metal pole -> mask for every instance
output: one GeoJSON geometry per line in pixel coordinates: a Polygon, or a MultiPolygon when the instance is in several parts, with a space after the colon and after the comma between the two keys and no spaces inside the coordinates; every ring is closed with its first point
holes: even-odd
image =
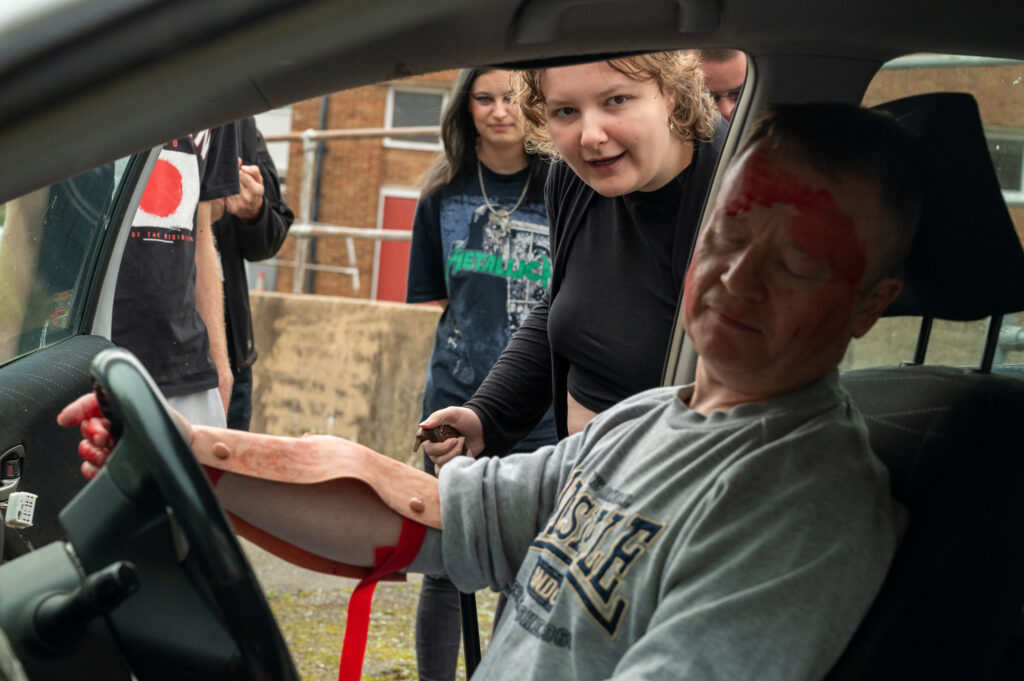
{"type": "Polygon", "coordinates": [[[467,679],[471,678],[481,659],[481,647],[475,594],[459,592],[460,613],[462,622],[463,644],[467,679]]]}
{"type": "MultiPolygon", "coordinates": [[[[312,128],[302,132],[302,140],[304,156],[304,166],[300,200],[300,219],[302,223],[307,224],[311,222],[313,178],[317,143],[314,137],[312,128]]],[[[306,263],[308,256],[308,239],[299,237],[296,246],[296,254],[292,289],[293,293],[304,293],[306,263]]]]}
{"type": "Polygon", "coordinates": [[[355,243],[353,237],[346,237],[346,247],[350,265],[354,270],[355,273],[352,277],[353,292],[358,292],[360,288],[359,271],[357,264],[355,249],[355,243]]]}
{"type": "Polygon", "coordinates": [[[370,238],[378,241],[387,240],[409,240],[410,231],[391,234],[391,230],[368,229],[347,227],[339,228],[319,224],[316,203],[319,197],[316,185],[317,172],[316,167],[323,154],[319,152],[322,140],[335,139],[357,139],[433,135],[440,134],[440,126],[415,126],[402,128],[372,128],[325,130],[306,129],[300,133],[291,133],[265,136],[265,141],[301,141],[304,153],[303,174],[300,189],[299,220],[289,232],[296,240],[294,263],[275,259],[264,261],[278,266],[293,266],[293,279],[292,292],[297,293],[307,292],[308,274],[313,271],[321,271],[343,274],[351,277],[354,291],[360,291],[360,279],[356,259],[354,238],[370,238]],[[310,261],[312,241],[317,236],[341,237],[346,239],[346,247],[350,267],[320,266],[310,261]],[[303,234],[302,227],[310,231],[303,234]]]}

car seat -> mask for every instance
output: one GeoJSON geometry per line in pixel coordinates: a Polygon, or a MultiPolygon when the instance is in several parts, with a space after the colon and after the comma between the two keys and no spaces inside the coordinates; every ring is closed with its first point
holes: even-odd
{"type": "Polygon", "coordinates": [[[971,95],[942,93],[908,98],[882,105],[921,139],[927,169],[923,216],[906,269],[905,291],[886,314],[923,316],[917,351],[909,365],[847,372],[840,379],[863,413],[874,450],[891,471],[893,495],[909,509],[910,525],[879,595],[827,680],[1018,680],[1024,678],[1024,633],[1021,629],[1024,594],[1024,431],[1017,419],[1024,419],[1024,381],[990,372],[1003,315],[1024,309],[1024,254],[1000,191],[986,145],[976,103],[971,95]],[[992,318],[986,348],[977,368],[923,366],[932,319],[974,320],[992,318]]]}

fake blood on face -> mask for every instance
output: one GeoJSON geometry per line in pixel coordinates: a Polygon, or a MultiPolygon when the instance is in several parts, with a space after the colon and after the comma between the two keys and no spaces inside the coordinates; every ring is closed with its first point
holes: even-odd
{"type": "Polygon", "coordinates": [[[734,217],[745,213],[755,206],[771,207],[776,204],[785,204],[798,211],[788,225],[788,235],[793,242],[811,256],[823,258],[828,262],[832,280],[844,282],[854,289],[859,286],[866,267],[866,258],[853,221],[838,209],[829,190],[812,188],[796,176],[771,162],[764,150],[756,149],[747,160],[747,169],[736,179],[740,184],[732,198],[723,207],[725,214],[734,217]]]}

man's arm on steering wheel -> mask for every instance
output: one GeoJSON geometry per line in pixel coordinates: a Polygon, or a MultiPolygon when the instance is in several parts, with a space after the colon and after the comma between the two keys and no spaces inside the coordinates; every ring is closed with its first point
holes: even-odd
{"type": "MultiPolygon", "coordinates": [[[[381,456],[355,443],[332,437],[281,438],[225,429],[191,426],[180,415],[176,414],[192,449],[200,463],[215,467],[231,458],[235,471],[212,476],[219,501],[228,512],[269,533],[305,550],[339,562],[366,567],[373,566],[376,547],[397,545],[403,517],[387,505],[369,484],[353,478],[330,478],[326,470],[321,474],[319,469],[333,457],[349,455],[381,456]],[[259,464],[266,461],[278,463],[279,470],[259,471],[259,464]],[[293,480],[303,477],[316,482],[299,483],[293,480]]],[[[64,427],[78,426],[83,434],[78,451],[83,460],[82,471],[87,478],[93,478],[106,462],[116,443],[111,431],[111,422],[104,417],[95,393],[88,393],[65,407],[56,419],[64,427]]]]}

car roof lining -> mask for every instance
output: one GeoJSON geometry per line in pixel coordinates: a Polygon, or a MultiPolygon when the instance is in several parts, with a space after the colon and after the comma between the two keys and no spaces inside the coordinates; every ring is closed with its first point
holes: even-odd
{"type": "MultiPolygon", "coordinates": [[[[59,77],[65,63],[59,55],[40,56],[34,65],[35,85],[49,93],[46,103],[26,112],[18,105],[17,90],[5,90],[7,79],[0,77],[0,156],[31,160],[0,191],[1,200],[185,133],[339,89],[472,64],[563,59],[576,54],[602,55],[677,46],[739,46],[755,58],[836,55],[836,60],[879,62],[903,52],[925,50],[1012,57],[1024,55],[1024,18],[1015,3],[995,0],[982,12],[977,5],[944,7],[940,23],[920,21],[921,16],[934,14],[935,7],[920,0],[897,3],[868,0],[862,3],[806,4],[790,0],[766,5],[755,0],[738,0],[724,5],[716,30],[682,35],[674,22],[659,22],[676,3],[671,0],[644,0],[621,21],[559,27],[550,43],[518,44],[514,19],[522,4],[514,0],[441,0],[412,4],[395,0],[285,3],[281,0],[261,0],[253,17],[237,31],[203,32],[204,38],[135,65],[134,41],[115,41],[96,26],[76,46],[76,58],[89,68],[79,71],[79,81],[69,83],[59,77]],[[985,31],[964,31],[963,26],[981,26],[985,31]],[[141,111],[144,116],[124,116],[123,111],[141,111]],[[977,45],[974,35],[984,35],[987,42],[977,45]],[[195,93],[190,97],[174,97],[181,92],[195,93]],[[880,29],[878,15],[887,17],[880,29]]],[[[161,35],[195,31],[195,13],[166,13],[161,35]]],[[[621,12],[621,0],[587,3],[585,13],[599,15],[603,6],[621,12]]],[[[217,15],[239,18],[246,2],[235,0],[217,15]]],[[[827,87],[832,75],[819,75],[809,93],[827,87]]],[[[0,63],[0,74],[10,74],[16,60],[0,63]]],[[[166,8],[170,3],[151,0],[145,6],[166,8]]]]}

